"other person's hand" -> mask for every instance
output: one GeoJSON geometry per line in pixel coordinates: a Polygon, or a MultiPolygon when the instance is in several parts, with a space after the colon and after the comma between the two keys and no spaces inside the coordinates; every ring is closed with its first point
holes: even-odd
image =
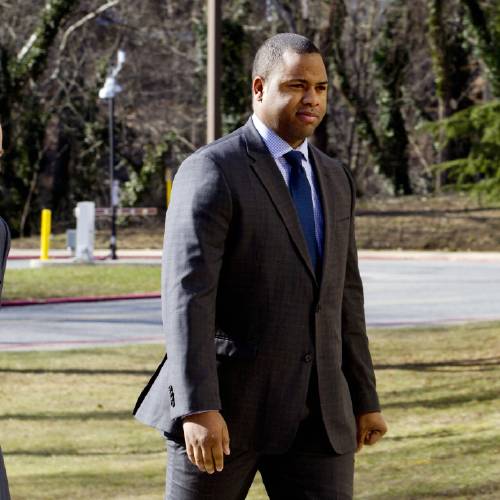
{"type": "Polygon", "coordinates": [[[362,449],[363,445],[372,445],[382,438],[387,431],[387,426],[381,412],[372,412],[358,415],[356,419],[357,429],[357,449],[358,453],[362,449]]]}
{"type": "Polygon", "coordinates": [[[187,416],[183,418],[183,428],[186,445],[187,456],[192,463],[197,466],[200,471],[211,474],[217,471],[222,471],[224,463],[224,455],[230,455],[228,428],[225,421],[221,414],[217,411],[208,411],[187,416]]]}

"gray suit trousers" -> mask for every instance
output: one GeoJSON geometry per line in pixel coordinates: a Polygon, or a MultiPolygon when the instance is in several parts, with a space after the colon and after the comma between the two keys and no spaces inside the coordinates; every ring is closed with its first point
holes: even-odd
{"type": "Polygon", "coordinates": [[[167,463],[166,500],[242,500],[246,498],[257,471],[261,474],[264,485],[271,500],[352,500],[353,491],[354,453],[339,455],[304,451],[294,446],[286,454],[272,455],[249,451],[231,450],[231,455],[224,458],[224,470],[211,475],[200,471],[188,460],[185,447],[181,444],[167,439],[167,463]]]}
{"type": "Polygon", "coordinates": [[[224,458],[224,470],[210,475],[200,471],[188,460],[184,443],[167,439],[167,467],[166,500],[199,500],[203,499],[224,500],[244,500],[258,470],[261,474],[265,488],[271,500],[351,500],[353,493],[354,453],[336,454],[329,441],[321,416],[317,388],[316,377],[312,376],[307,401],[306,417],[301,423],[291,448],[285,454],[265,454],[253,451],[231,450],[231,454],[224,458]]]}

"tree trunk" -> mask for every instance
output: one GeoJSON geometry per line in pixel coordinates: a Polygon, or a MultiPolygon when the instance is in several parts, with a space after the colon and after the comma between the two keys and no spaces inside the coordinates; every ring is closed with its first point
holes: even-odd
{"type": "Polygon", "coordinates": [[[491,77],[492,90],[495,97],[500,97],[500,34],[495,30],[491,30],[489,26],[495,26],[500,24],[500,9],[495,1],[489,9],[483,8],[478,0],[462,0],[462,3],[466,6],[469,18],[474,28],[479,41],[478,47],[484,62],[490,71],[491,77]]]}

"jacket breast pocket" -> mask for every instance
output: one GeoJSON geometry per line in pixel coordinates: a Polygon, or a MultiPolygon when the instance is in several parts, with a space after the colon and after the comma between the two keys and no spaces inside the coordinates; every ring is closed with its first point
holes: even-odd
{"type": "Polygon", "coordinates": [[[238,359],[251,360],[255,358],[257,354],[257,344],[236,340],[216,335],[214,340],[215,344],[215,351],[218,359],[222,359],[226,358],[231,359],[238,359]]]}
{"type": "Polygon", "coordinates": [[[335,224],[336,223],[340,223],[350,221],[351,217],[351,213],[349,212],[344,212],[337,214],[337,215],[334,219],[335,224]]]}

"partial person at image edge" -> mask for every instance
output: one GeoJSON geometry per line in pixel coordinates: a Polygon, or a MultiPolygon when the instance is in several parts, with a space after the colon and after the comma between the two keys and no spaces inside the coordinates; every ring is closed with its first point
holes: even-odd
{"type": "MultiPolygon", "coordinates": [[[[6,263],[10,247],[10,234],[9,229],[5,221],[0,216],[0,308],[1,306],[1,300],[6,263]]],[[[9,486],[1,448],[0,446],[0,500],[10,500],[9,486]]],[[[3,142],[2,128],[0,123],[0,157],[2,156],[3,152],[2,146],[3,142]]]]}

